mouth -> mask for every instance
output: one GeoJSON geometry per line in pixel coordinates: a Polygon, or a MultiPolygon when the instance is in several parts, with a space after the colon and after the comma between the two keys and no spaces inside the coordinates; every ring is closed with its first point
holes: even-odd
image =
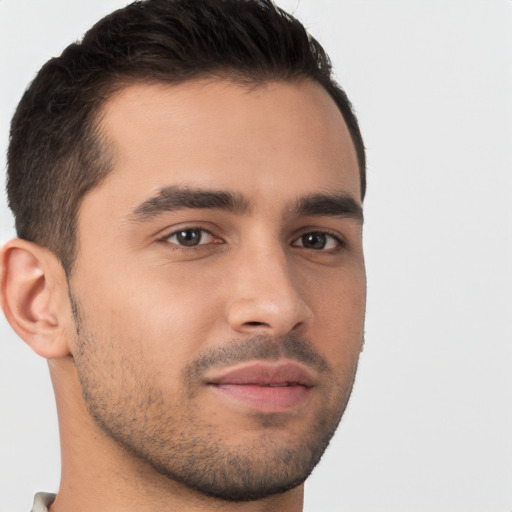
{"type": "Polygon", "coordinates": [[[296,408],[307,400],[315,383],[315,375],[309,370],[300,364],[288,361],[268,362],[258,362],[249,363],[226,370],[217,375],[210,376],[207,380],[207,384],[217,393],[227,400],[248,408],[262,412],[272,413],[283,412],[296,408]]]}

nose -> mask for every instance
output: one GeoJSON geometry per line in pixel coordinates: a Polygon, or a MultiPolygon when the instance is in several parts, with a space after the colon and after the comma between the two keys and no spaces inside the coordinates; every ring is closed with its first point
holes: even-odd
{"type": "Polygon", "coordinates": [[[233,294],[228,304],[227,318],[231,328],[237,332],[254,335],[258,334],[279,337],[291,332],[303,332],[311,321],[313,314],[299,288],[296,275],[294,276],[283,248],[275,247],[267,250],[252,250],[240,255],[235,270],[230,276],[233,294]]]}

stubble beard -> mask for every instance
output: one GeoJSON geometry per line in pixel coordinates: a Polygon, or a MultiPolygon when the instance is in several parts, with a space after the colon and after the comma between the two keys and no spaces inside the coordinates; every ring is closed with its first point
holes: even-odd
{"type": "Polygon", "coordinates": [[[183,388],[177,396],[170,396],[161,389],[153,372],[134,361],[118,358],[114,343],[103,343],[100,347],[98,339],[86,329],[85,322],[81,320],[75,303],[78,349],[73,357],[87,410],[96,423],[107,435],[128,452],[166,477],[204,495],[227,501],[252,501],[288,491],[303,483],[320,460],[338,426],[350,396],[357,366],[356,359],[349,375],[335,376],[325,361],[301,338],[291,335],[276,341],[265,337],[256,337],[240,342],[229,342],[219,349],[214,349],[188,365],[183,372],[183,388]],[[315,366],[321,375],[325,393],[321,409],[299,437],[290,438],[286,433],[286,421],[281,414],[253,413],[254,427],[259,433],[251,444],[223,438],[221,432],[203,416],[195,400],[198,378],[205,370],[218,364],[233,363],[243,360],[274,360],[284,356],[315,366]]]}

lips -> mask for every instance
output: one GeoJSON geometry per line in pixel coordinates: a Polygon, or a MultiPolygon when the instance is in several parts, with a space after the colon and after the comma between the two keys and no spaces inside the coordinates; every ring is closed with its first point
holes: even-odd
{"type": "Polygon", "coordinates": [[[315,377],[313,373],[298,363],[285,361],[275,363],[265,362],[252,362],[228,370],[208,378],[207,383],[216,392],[225,398],[244,406],[264,412],[283,412],[295,408],[307,399],[315,383],[315,377]]]}

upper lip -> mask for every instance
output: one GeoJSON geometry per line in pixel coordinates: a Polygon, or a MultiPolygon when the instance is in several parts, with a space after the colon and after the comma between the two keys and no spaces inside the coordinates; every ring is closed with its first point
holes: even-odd
{"type": "Polygon", "coordinates": [[[286,385],[301,385],[307,387],[312,387],[315,382],[315,376],[309,369],[298,363],[290,361],[279,361],[275,362],[259,361],[248,362],[222,371],[217,374],[209,376],[206,380],[208,384],[219,385],[259,385],[263,386],[267,385],[271,386],[286,385]]]}

